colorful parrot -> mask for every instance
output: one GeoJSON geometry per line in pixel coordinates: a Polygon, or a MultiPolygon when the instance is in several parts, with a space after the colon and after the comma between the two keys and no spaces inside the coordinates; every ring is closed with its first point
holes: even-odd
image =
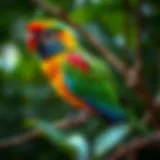
{"type": "Polygon", "coordinates": [[[114,77],[110,68],[106,63],[106,62],[99,58],[90,54],[82,48],[78,42],[77,36],[71,27],[57,20],[52,20],[34,20],[28,23],[27,27],[27,31],[29,35],[27,41],[27,45],[31,53],[35,53],[41,58],[42,64],[41,66],[43,71],[48,78],[52,86],[58,95],[66,102],[71,106],[75,107],[79,109],[83,109],[100,116],[108,122],[115,123],[122,122],[126,120],[125,110],[120,106],[119,101],[119,96],[117,92],[116,83],[114,77]]]}

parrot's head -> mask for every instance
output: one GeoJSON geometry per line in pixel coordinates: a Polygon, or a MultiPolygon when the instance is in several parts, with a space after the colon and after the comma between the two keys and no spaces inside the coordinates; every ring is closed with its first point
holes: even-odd
{"type": "Polygon", "coordinates": [[[35,53],[39,54],[42,58],[46,58],[53,55],[67,51],[74,51],[77,46],[75,33],[74,32],[70,27],[63,23],[57,20],[35,20],[30,22],[29,22],[27,26],[27,35],[28,33],[27,40],[27,46],[31,53],[35,53]]]}

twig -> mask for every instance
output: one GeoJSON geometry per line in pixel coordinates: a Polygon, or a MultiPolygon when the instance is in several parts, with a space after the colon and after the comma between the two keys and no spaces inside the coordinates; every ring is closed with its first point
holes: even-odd
{"type": "Polygon", "coordinates": [[[143,137],[137,138],[128,143],[124,144],[123,144],[114,152],[113,153],[109,158],[106,159],[108,160],[118,160],[122,158],[126,155],[127,155],[128,152],[132,150],[134,152],[135,152],[145,147],[153,144],[159,142],[160,144],[160,132],[154,132],[156,133],[152,134],[152,136],[148,137],[143,137]]]}
{"type": "MultiPolygon", "coordinates": [[[[15,136],[8,138],[5,140],[1,140],[0,143],[0,150],[5,149],[10,147],[14,147],[25,143],[32,140],[40,137],[41,136],[41,132],[36,130],[29,132],[22,135],[15,136]]],[[[86,122],[89,116],[89,115],[85,113],[82,113],[80,114],[72,119],[66,119],[59,121],[55,123],[52,124],[54,125],[60,129],[65,129],[77,126],[82,124],[86,122]]]]}
{"type": "Polygon", "coordinates": [[[124,13],[123,17],[124,31],[125,42],[124,47],[124,53],[127,67],[128,65],[129,67],[129,58],[128,60],[129,56],[129,45],[130,31],[129,15],[130,6],[129,1],[130,0],[123,0],[124,13]]]}
{"type": "Polygon", "coordinates": [[[136,44],[135,59],[135,66],[137,70],[141,70],[142,68],[142,52],[143,54],[142,47],[142,42],[143,26],[143,16],[141,10],[141,5],[140,3],[138,10],[136,14],[136,19],[137,35],[136,44]]]}
{"type": "Polygon", "coordinates": [[[128,76],[127,83],[135,92],[140,99],[142,103],[146,106],[147,110],[147,112],[151,114],[151,118],[154,124],[154,126],[158,126],[158,129],[160,125],[160,121],[159,110],[157,110],[153,99],[152,100],[152,96],[145,85],[144,80],[143,70],[142,55],[143,52],[142,47],[142,38],[144,21],[144,17],[141,10],[141,5],[143,0],[141,1],[140,2],[136,13],[136,17],[137,35],[136,45],[135,56],[135,63],[128,71],[128,76]]]}
{"type": "Polygon", "coordinates": [[[142,54],[143,52],[142,47],[143,49],[142,43],[143,39],[142,41],[143,27],[143,21],[144,23],[143,15],[141,11],[141,6],[142,2],[143,1],[139,2],[138,7],[135,14],[136,26],[136,38],[135,55],[135,62],[133,66],[128,70],[128,74],[127,78],[128,76],[127,82],[128,86],[132,87],[130,88],[134,88],[138,89],[136,87],[138,86],[139,87],[143,82],[142,70],[143,66],[142,61],[142,54]]]}
{"type": "Polygon", "coordinates": [[[136,160],[136,153],[134,151],[130,151],[127,153],[126,160],[136,160]]]}
{"type": "Polygon", "coordinates": [[[160,108],[160,93],[158,93],[155,98],[155,101],[154,102],[156,107],[159,108],[160,108]]]}

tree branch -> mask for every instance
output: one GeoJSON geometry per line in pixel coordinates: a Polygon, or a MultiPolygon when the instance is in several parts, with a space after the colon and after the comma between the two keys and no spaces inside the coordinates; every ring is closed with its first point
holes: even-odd
{"type": "Polygon", "coordinates": [[[136,43],[135,58],[135,67],[137,70],[141,70],[142,68],[142,52],[143,54],[142,47],[142,42],[143,26],[143,21],[144,23],[143,16],[141,10],[141,4],[139,4],[139,7],[136,14],[136,27],[137,31],[136,34],[137,38],[136,43]]]}
{"type": "Polygon", "coordinates": [[[124,10],[123,20],[122,22],[124,26],[124,33],[125,41],[124,48],[124,52],[126,63],[126,64],[129,68],[129,45],[130,31],[129,14],[130,16],[129,10],[130,12],[130,5],[129,0],[124,0],[122,1],[124,10]]]}
{"type": "MultiPolygon", "coordinates": [[[[0,143],[0,150],[5,149],[10,147],[14,147],[18,145],[20,145],[27,142],[40,137],[41,136],[41,132],[36,130],[30,132],[23,134],[25,135],[20,135],[11,137],[5,140],[1,140],[0,143]]],[[[55,123],[52,124],[60,129],[65,129],[73,127],[80,125],[84,123],[88,120],[89,116],[89,114],[82,112],[84,113],[80,113],[78,116],[71,118],[73,119],[66,119],[59,121],[55,123]]]]}
{"type": "Polygon", "coordinates": [[[137,138],[125,144],[123,144],[114,152],[113,153],[109,158],[106,159],[108,160],[118,160],[125,157],[130,151],[136,152],[137,151],[146,147],[147,146],[151,145],[158,142],[160,143],[160,132],[155,132],[155,133],[151,135],[153,136],[147,137],[143,137],[137,138]]]}
{"type": "Polygon", "coordinates": [[[143,66],[142,59],[143,48],[142,43],[142,37],[144,25],[144,18],[143,14],[141,10],[141,7],[143,0],[139,2],[139,4],[138,8],[136,12],[136,19],[137,35],[135,55],[135,63],[128,71],[128,77],[127,82],[128,86],[134,90],[136,94],[140,99],[147,109],[147,112],[151,114],[151,118],[153,122],[154,126],[158,126],[159,129],[160,125],[160,121],[159,110],[157,109],[153,99],[152,96],[149,91],[145,85],[144,80],[143,66]]]}

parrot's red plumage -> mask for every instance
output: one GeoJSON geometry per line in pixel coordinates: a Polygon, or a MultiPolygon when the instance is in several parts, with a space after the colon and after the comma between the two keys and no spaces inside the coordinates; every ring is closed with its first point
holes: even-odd
{"type": "Polygon", "coordinates": [[[27,45],[30,51],[33,52],[36,50],[37,46],[37,37],[35,37],[35,34],[38,35],[42,33],[44,29],[45,28],[43,23],[35,22],[33,23],[28,24],[27,28],[28,34],[29,32],[27,43],[27,45]]]}
{"type": "Polygon", "coordinates": [[[87,60],[86,62],[84,58],[83,60],[83,57],[79,55],[75,54],[69,54],[67,57],[68,62],[74,66],[72,67],[76,67],[80,69],[81,69],[81,70],[86,72],[89,71],[89,63],[88,65],[87,60]]]}

